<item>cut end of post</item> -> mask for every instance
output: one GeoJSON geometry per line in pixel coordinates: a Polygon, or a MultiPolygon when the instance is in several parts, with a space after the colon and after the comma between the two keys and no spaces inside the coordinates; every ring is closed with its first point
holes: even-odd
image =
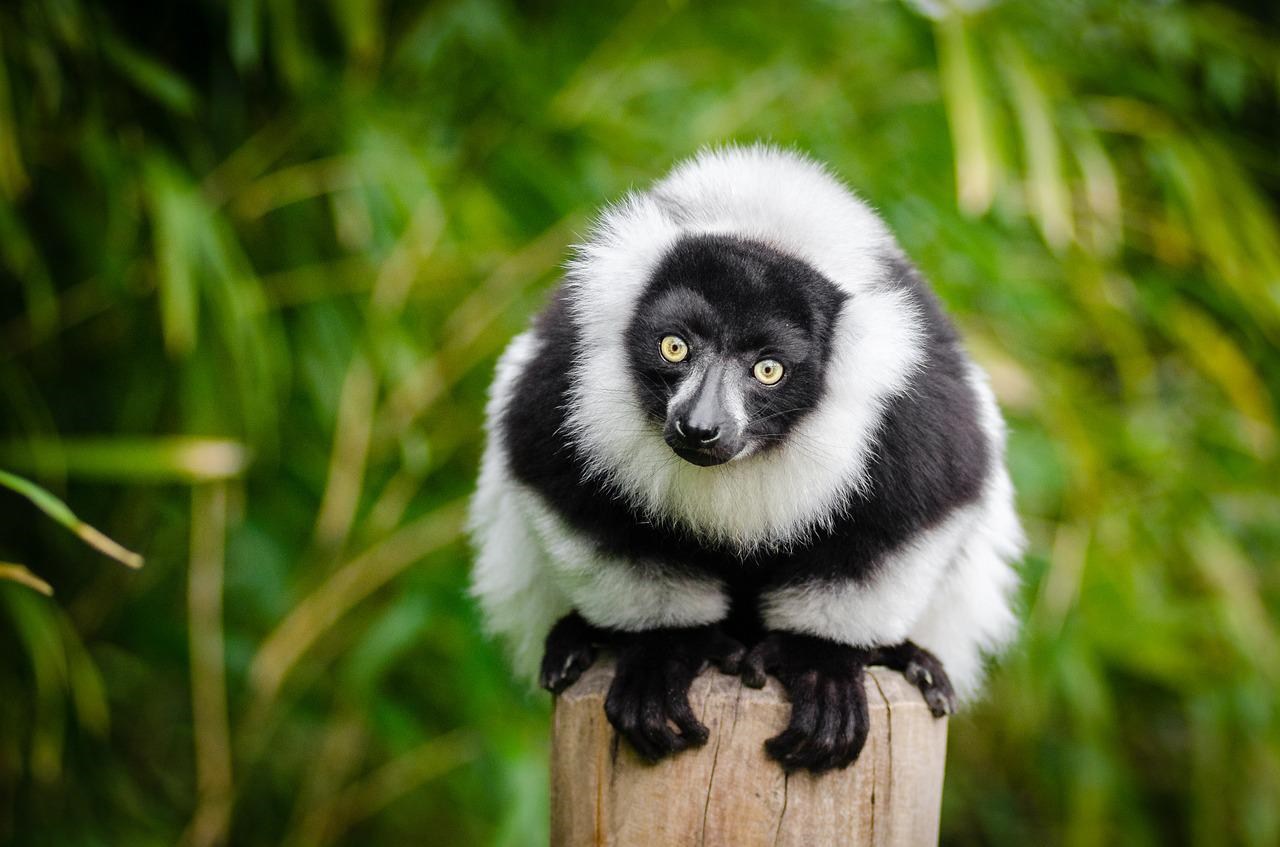
{"type": "Polygon", "coordinates": [[[857,762],[847,769],[816,776],[804,771],[788,774],[764,753],[764,741],[785,728],[791,708],[781,687],[773,679],[760,691],[743,686],[739,679],[707,669],[694,684],[689,699],[711,735],[706,745],[650,765],[618,738],[604,713],[604,702],[614,671],[613,662],[600,662],[556,700],[553,723],[551,843],[558,845],[780,845],[923,845],[937,842],[946,745],[946,719],[934,719],[919,692],[895,672],[875,667],[867,673],[867,695],[871,725],[868,740],[857,762]]]}

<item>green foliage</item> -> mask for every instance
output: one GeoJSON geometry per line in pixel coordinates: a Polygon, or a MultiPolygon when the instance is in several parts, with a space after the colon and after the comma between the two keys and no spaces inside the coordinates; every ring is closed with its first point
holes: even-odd
{"type": "Polygon", "coordinates": [[[593,209],[705,144],[767,137],[825,158],[881,211],[956,315],[976,356],[989,368],[1011,423],[1011,464],[1033,545],[1025,566],[1024,638],[995,674],[987,702],[953,723],[943,829],[950,842],[1275,844],[1280,838],[1280,670],[1276,397],[1280,393],[1279,32],[1273,11],[1246,13],[1218,4],[1019,0],[929,18],[937,3],[637,4],[387,3],[240,0],[183,4],[21,0],[0,7],[0,466],[27,475],[148,560],[140,572],[110,566],[12,492],[0,489],[0,559],[29,566],[0,576],[0,841],[55,843],[481,843],[543,842],[547,703],[512,682],[464,593],[468,560],[457,507],[475,475],[484,391],[495,356],[536,307],[593,209]]]}

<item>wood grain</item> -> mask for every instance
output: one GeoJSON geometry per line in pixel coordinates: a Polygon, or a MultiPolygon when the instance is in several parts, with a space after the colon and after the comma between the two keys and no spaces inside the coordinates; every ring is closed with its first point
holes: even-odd
{"type": "Polygon", "coordinates": [[[788,775],[764,753],[763,742],[785,727],[791,707],[774,679],[762,690],[747,689],[738,679],[709,670],[694,682],[690,703],[711,732],[707,744],[651,766],[620,741],[605,717],[603,703],[613,675],[613,664],[602,661],[556,700],[553,723],[551,833],[553,846],[608,845],[646,847],[653,845],[720,845],[744,847],[755,845],[870,845],[899,847],[936,844],[945,758],[946,720],[933,718],[917,690],[894,672],[874,667],[868,674],[867,689],[871,728],[866,747],[853,767],[816,777],[804,771],[788,775]]]}

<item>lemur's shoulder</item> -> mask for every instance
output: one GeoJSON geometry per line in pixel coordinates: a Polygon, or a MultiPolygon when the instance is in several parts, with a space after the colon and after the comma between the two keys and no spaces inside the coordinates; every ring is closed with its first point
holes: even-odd
{"type": "MultiPolygon", "coordinates": [[[[576,358],[591,353],[581,348],[581,336],[570,309],[570,292],[563,284],[554,291],[532,325],[538,353],[524,365],[496,428],[508,458],[509,468],[516,481],[535,494],[569,529],[590,538],[602,552],[625,557],[637,563],[660,562],[667,569],[713,570],[724,552],[702,544],[689,532],[672,525],[652,520],[632,506],[600,476],[590,473],[582,446],[573,439],[568,425],[567,405],[571,400],[572,374],[576,358]]],[[[625,374],[619,374],[617,391],[632,391],[625,374]]],[[[637,426],[635,422],[619,422],[618,426],[637,426]]]]}
{"type": "MultiPolygon", "coordinates": [[[[804,556],[796,556],[797,548],[765,554],[766,566],[777,573],[776,582],[813,579],[870,578],[889,554],[980,497],[991,471],[992,444],[981,426],[979,400],[970,376],[973,368],[957,332],[926,280],[906,258],[895,253],[883,258],[890,271],[884,284],[905,290],[921,328],[922,355],[907,384],[886,401],[877,426],[863,484],[849,491],[844,505],[829,526],[811,534],[801,546],[804,556]]],[[[856,295],[846,308],[858,308],[856,295]]]]}

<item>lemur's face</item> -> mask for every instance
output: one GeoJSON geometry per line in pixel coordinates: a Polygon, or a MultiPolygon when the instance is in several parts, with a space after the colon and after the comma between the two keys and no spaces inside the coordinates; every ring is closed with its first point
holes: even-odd
{"type": "Polygon", "coordinates": [[[626,332],[633,381],[646,414],[661,425],[665,441],[680,458],[700,466],[716,465],[776,446],[792,435],[792,429],[820,399],[826,374],[832,325],[846,296],[810,265],[759,244],[725,236],[702,236],[683,239],[660,263],[626,332]]]}

